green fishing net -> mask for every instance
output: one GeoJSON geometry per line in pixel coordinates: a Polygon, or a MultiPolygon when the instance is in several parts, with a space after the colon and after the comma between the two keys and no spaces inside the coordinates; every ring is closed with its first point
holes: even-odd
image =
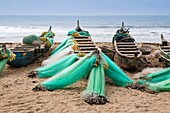
{"type": "Polygon", "coordinates": [[[51,77],[63,70],[74,63],[78,58],[79,57],[75,54],[71,54],[67,56],[66,56],[59,60],[54,62],[51,64],[38,68],[35,70],[37,73],[39,78],[46,78],[51,77]]]}
{"type": "Polygon", "coordinates": [[[0,59],[0,75],[2,73],[3,69],[4,69],[7,62],[12,60],[16,57],[12,55],[14,55],[10,50],[6,48],[6,53],[2,52],[5,51],[3,49],[5,48],[1,48],[0,51],[0,56],[2,56],[4,57],[0,59]]]}
{"type": "Polygon", "coordinates": [[[66,34],[69,36],[70,36],[74,33],[79,33],[75,30],[71,30],[66,34]]]}
{"type": "Polygon", "coordinates": [[[63,88],[69,85],[74,83],[79,80],[85,77],[90,71],[93,66],[93,65],[95,61],[96,57],[95,55],[91,56],[91,52],[90,54],[86,55],[82,58],[70,66],[68,67],[64,70],[52,77],[45,81],[41,84],[42,86],[49,90],[53,90],[63,88]]]}
{"type": "Polygon", "coordinates": [[[133,80],[128,77],[114,62],[102,52],[101,51],[101,55],[105,60],[108,64],[108,67],[105,71],[106,76],[108,76],[111,80],[112,78],[112,80],[117,86],[121,86],[124,87],[124,86],[133,82],[133,80]]]}
{"type": "Polygon", "coordinates": [[[143,84],[147,82],[152,83],[156,83],[161,82],[165,80],[170,79],[170,68],[168,68],[161,70],[161,71],[149,74],[145,75],[144,77],[140,77],[140,79],[138,81],[139,84],[143,84]]]}
{"type": "Polygon", "coordinates": [[[89,32],[87,31],[82,31],[78,32],[81,36],[90,36],[89,32]]]}
{"type": "Polygon", "coordinates": [[[87,31],[83,31],[85,30],[79,31],[79,32],[75,30],[70,30],[72,31],[69,31],[67,35],[70,36],[74,33],[77,33],[81,35],[82,36],[90,36],[89,32],[87,31]]]}
{"type": "Polygon", "coordinates": [[[66,44],[70,41],[68,40],[75,38],[71,36],[70,36],[67,38],[60,44],[59,45],[56,49],[53,50],[51,54],[53,54],[64,49],[65,48],[69,46],[67,45],[66,44]]]}
{"type": "Polygon", "coordinates": [[[22,41],[23,41],[24,44],[32,44],[35,40],[39,40],[41,42],[38,36],[34,35],[27,35],[29,36],[25,36],[22,41]]]}
{"type": "Polygon", "coordinates": [[[50,48],[53,44],[53,38],[46,38],[48,39],[50,43],[50,48]]]}
{"type": "Polygon", "coordinates": [[[6,59],[1,59],[0,62],[0,76],[2,72],[5,67],[6,64],[8,60],[8,58],[4,58],[6,59]]]}
{"type": "Polygon", "coordinates": [[[155,91],[157,93],[164,91],[165,91],[169,92],[170,90],[170,79],[166,79],[168,80],[165,80],[161,82],[153,83],[149,83],[147,84],[147,88],[149,88],[151,90],[155,91]]]}
{"type": "Polygon", "coordinates": [[[146,89],[147,88],[154,91],[158,93],[158,92],[165,91],[170,91],[170,67],[165,69],[164,69],[158,72],[153,73],[143,76],[145,77],[140,77],[139,81],[138,79],[137,82],[139,84],[141,84],[146,85],[146,89]]]}
{"type": "Polygon", "coordinates": [[[55,34],[51,31],[47,32],[44,36],[45,37],[53,37],[54,35],[55,34]]]}
{"type": "Polygon", "coordinates": [[[88,79],[88,83],[85,91],[83,92],[86,94],[91,94],[93,93],[98,95],[105,96],[105,83],[104,70],[103,65],[101,62],[98,66],[94,66],[91,71],[90,74],[89,78],[88,79]]]}
{"type": "Polygon", "coordinates": [[[107,101],[105,97],[105,79],[104,68],[102,63],[101,62],[98,66],[94,66],[91,71],[88,79],[88,83],[86,88],[81,97],[84,101],[90,104],[105,104],[107,101]]]}
{"type": "Polygon", "coordinates": [[[76,44],[71,40],[73,39],[69,39],[66,43],[66,44],[61,47],[61,48],[56,51],[52,53],[52,55],[56,54],[70,46],[74,44],[76,44]]]}

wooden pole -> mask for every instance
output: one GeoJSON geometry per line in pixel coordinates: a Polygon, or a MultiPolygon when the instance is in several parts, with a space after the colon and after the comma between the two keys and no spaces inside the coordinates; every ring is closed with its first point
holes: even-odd
{"type": "Polygon", "coordinates": [[[80,27],[79,22],[79,20],[77,20],[77,27],[80,27]]]}
{"type": "Polygon", "coordinates": [[[166,39],[165,41],[163,34],[161,34],[161,39],[163,47],[164,46],[168,46],[168,43],[166,39]]]}
{"type": "Polygon", "coordinates": [[[51,25],[48,31],[51,31],[52,27],[51,25]]]}
{"type": "Polygon", "coordinates": [[[7,52],[5,43],[2,47],[5,49],[3,51],[5,55],[7,52]]]}
{"type": "Polygon", "coordinates": [[[81,29],[79,24],[79,20],[77,20],[77,26],[76,31],[78,31],[79,32],[83,30],[81,29]]]}
{"type": "Polygon", "coordinates": [[[164,39],[163,34],[161,34],[161,39],[164,39]]]}
{"type": "Polygon", "coordinates": [[[124,22],[122,22],[122,26],[121,29],[125,28],[124,27],[124,22]]]}

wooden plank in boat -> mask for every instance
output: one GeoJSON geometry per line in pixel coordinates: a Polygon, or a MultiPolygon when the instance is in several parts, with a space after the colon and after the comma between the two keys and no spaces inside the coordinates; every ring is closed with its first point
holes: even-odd
{"type": "Polygon", "coordinates": [[[125,50],[129,51],[132,50],[133,51],[138,50],[138,48],[118,48],[119,51],[127,51],[125,50]]]}
{"type": "Polygon", "coordinates": [[[92,51],[98,49],[96,48],[87,48],[89,49],[85,48],[80,48],[81,51],[92,51]]]}
{"type": "Polygon", "coordinates": [[[95,44],[92,42],[78,42],[78,44],[95,44]]]}
{"type": "Polygon", "coordinates": [[[136,48],[138,46],[134,45],[117,45],[118,48],[136,48]]]}
{"type": "Polygon", "coordinates": [[[170,52],[166,52],[166,54],[170,54],[170,52]]]}
{"type": "Polygon", "coordinates": [[[135,43],[133,42],[117,42],[117,45],[135,45],[135,43]]]}
{"type": "Polygon", "coordinates": [[[95,47],[95,44],[77,44],[78,47],[95,47]]]}
{"type": "Polygon", "coordinates": [[[92,51],[74,51],[74,53],[90,53],[92,51]]]}
{"type": "Polygon", "coordinates": [[[125,54],[139,54],[141,52],[139,51],[119,51],[120,53],[125,54]]]}
{"type": "Polygon", "coordinates": [[[170,52],[170,49],[161,49],[165,52],[170,52]]]}
{"type": "Polygon", "coordinates": [[[90,39],[74,39],[77,41],[93,41],[90,39]]]}
{"type": "Polygon", "coordinates": [[[17,45],[16,48],[19,47],[21,47],[30,48],[28,47],[32,48],[32,47],[37,49],[42,45],[40,44],[32,44],[34,45],[30,44],[32,45],[26,44],[20,44],[22,45],[17,45]]]}
{"type": "Polygon", "coordinates": [[[77,39],[89,39],[89,37],[79,36],[73,38],[77,39]]]}
{"type": "Polygon", "coordinates": [[[134,40],[126,40],[124,41],[120,40],[115,41],[118,42],[134,42],[134,40]]]}
{"type": "Polygon", "coordinates": [[[96,47],[79,47],[82,49],[96,49],[96,47]]]}
{"type": "Polygon", "coordinates": [[[36,49],[32,48],[11,48],[9,49],[13,52],[27,52],[34,51],[36,49]]]}
{"type": "Polygon", "coordinates": [[[134,57],[136,55],[134,54],[123,54],[130,57],[134,57]]]}
{"type": "Polygon", "coordinates": [[[166,49],[170,48],[170,46],[161,46],[162,49],[168,48],[166,49]]]}

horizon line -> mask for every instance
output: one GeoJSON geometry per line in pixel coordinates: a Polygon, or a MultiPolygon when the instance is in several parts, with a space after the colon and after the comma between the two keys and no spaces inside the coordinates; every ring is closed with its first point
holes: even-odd
{"type": "Polygon", "coordinates": [[[41,15],[43,14],[0,14],[0,16],[170,16],[170,14],[147,14],[143,15],[139,14],[133,15],[135,14],[130,15],[126,14],[122,15],[124,14],[120,15],[68,15],[70,14],[66,15],[60,15],[46,14],[41,15]]]}

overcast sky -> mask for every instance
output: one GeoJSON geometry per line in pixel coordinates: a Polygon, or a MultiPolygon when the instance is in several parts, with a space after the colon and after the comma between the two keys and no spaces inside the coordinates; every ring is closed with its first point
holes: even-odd
{"type": "Polygon", "coordinates": [[[0,0],[0,15],[170,15],[170,0],[0,0]]]}

